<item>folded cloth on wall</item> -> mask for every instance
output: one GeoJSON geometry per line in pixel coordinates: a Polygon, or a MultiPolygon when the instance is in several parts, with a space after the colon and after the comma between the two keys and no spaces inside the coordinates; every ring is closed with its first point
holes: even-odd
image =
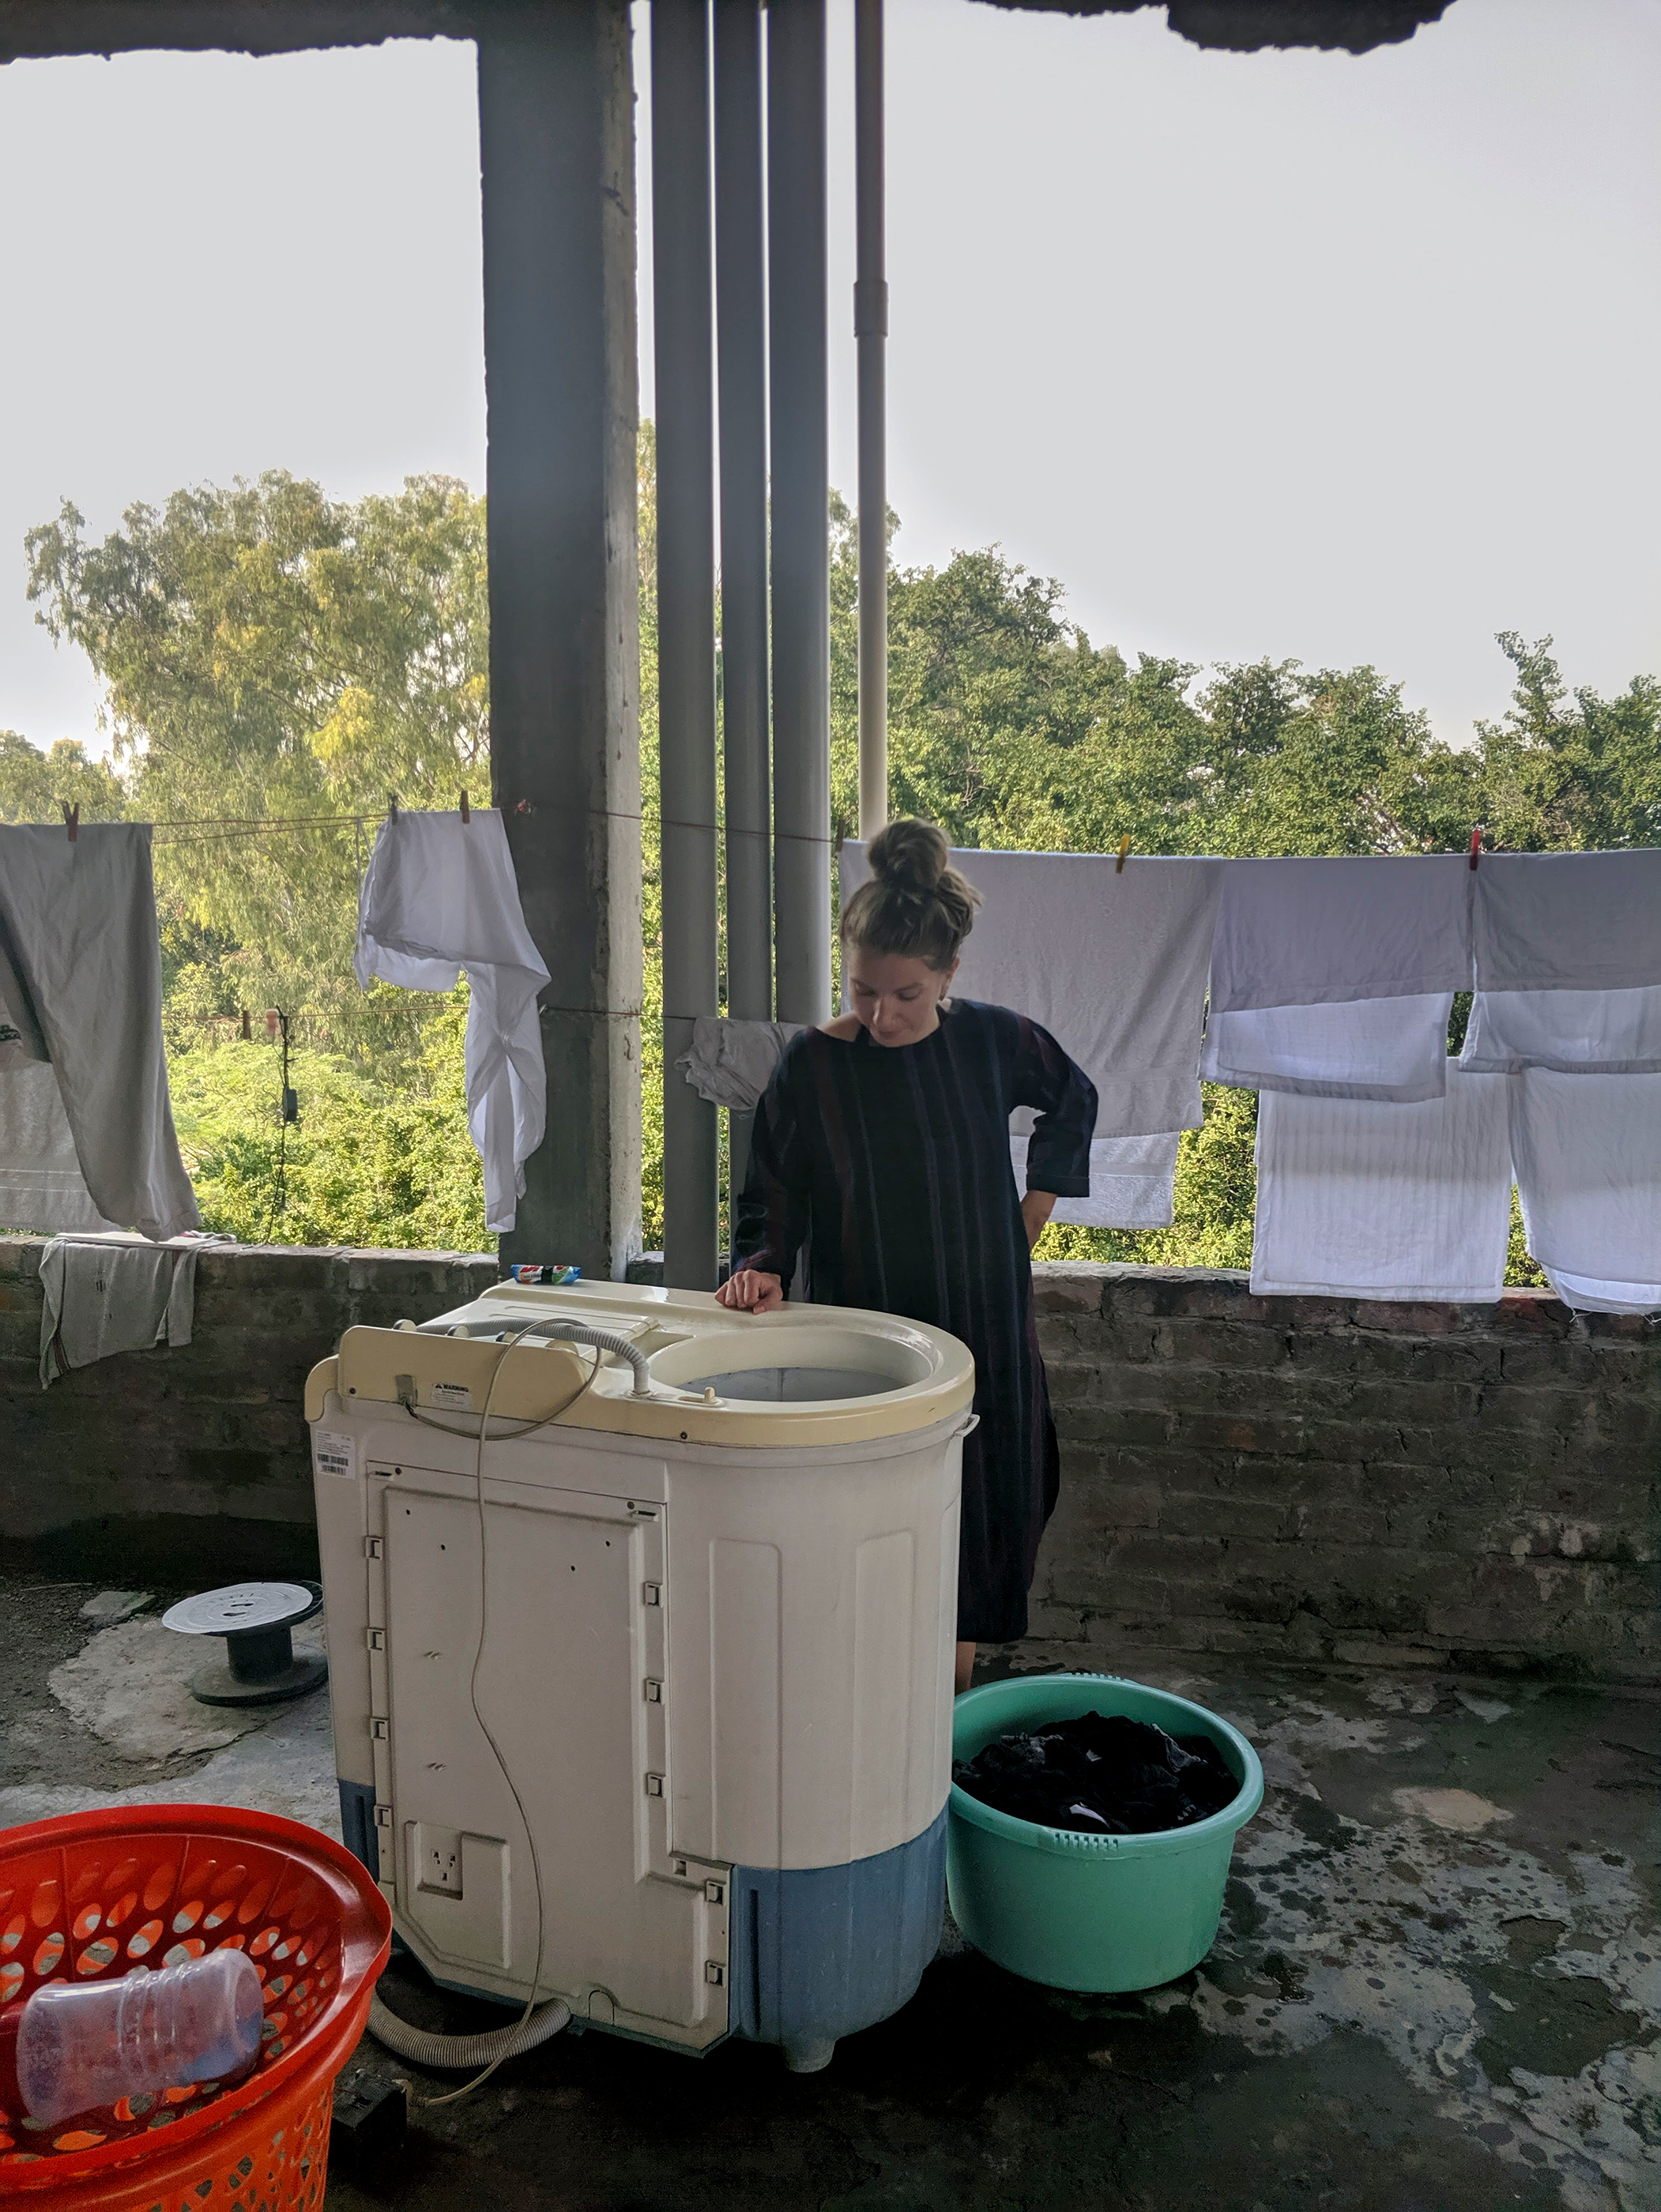
{"type": "Polygon", "coordinates": [[[1502,854],[1484,857],[1474,877],[1475,984],[1482,991],[1628,990],[1661,986],[1661,848],[1585,853],[1502,854]]]}
{"type": "Polygon", "coordinates": [[[464,1056],[469,1127],[483,1163],[487,1226],[494,1232],[511,1231],[525,1187],[524,1162],[541,1142],[545,1129],[546,1083],[537,997],[551,977],[528,933],[501,813],[496,809],[474,809],[465,824],[459,813],[395,813],[382,824],[362,886],[355,971],[362,988],[376,976],[407,988],[448,992],[465,971],[471,988],[464,1056]]]}
{"type": "Polygon", "coordinates": [[[98,1211],[83,1177],[54,1071],[47,1061],[0,1067],[0,1223],[9,1228],[45,1232],[106,1231],[114,1226],[98,1211]]]}
{"type": "MultiPolygon", "coordinates": [[[[1154,1135],[1202,1126],[1197,1068],[1207,967],[1225,863],[1216,860],[1130,857],[1121,874],[1112,856],[960,850],[951,858],[984,896],[953,988],[964,997],[1007,1006],[1050,1030],[1098,1091],[1098,1137],[1154,1135]]],[[[843,905],[868,874],[867,845],[849,842],[841,848],[841,889],[843,905]]]]}
{"type": "Polygon", "coordinates": [[[160,1243],[119,1232],[88,1237],[54,1237],[43,1251],[39,1271],[43,1293],[39,1367],[43,1389],[60,1374],[118,1352],[149,1349],[163,1340],[174,1348],[192,1342],[198,1240],[160,1243]]]}
{"type": "Polygon", "coordinates": [[[687,1082],[706,1101],[737,1112],[754,1110],[787,1044],[802,1025],[787,1023],[708,1016],[694,1019],[692,1045],[674,1061],[687,1082]]]}
{"type": "Polygon", "coordinates": [[[1661,986],[1610,990],[1475,991],[1460,1062],[1469,1072],[1512,1073],[1532,1066],[1580,1073],[1634,1073],[1661,1072],[1661,986]]]}
{"type": "Polygon", "coordinates": [[[1337,1295],[1379,1301],[1490,1302],[1501,1296],[1509,1236],[1511,1174],[1507,1127],[1507,1078],[1466,1074],[1451,1064],[1443,1097],[1410,1104],[1313,1098],[1269,1091],[1260,1103],[1256,1144],[1257,1188],[1250,1287],[1255,1295],[1337,1295]]]}
{"type": "Polygon", "coordinates": [[[1563,1303],[1577,1309],[1619,1313],[1646,1313],[1661,1309],[1661,1080],[1651,1075],[1590,1075],[1532,1067],[1509,1079],[1511,1150],[1529,1248],[1563,1303]]]}
{"type": "Polygon", "coordinates": [[[1210,1000],[1213,1012],[1420,996],[1471,988],[1471,877],[1465,855],[1231,860],[1226,866],[1211,962],[1210,1000]]]}
{"type": "MultiPolygon", "coordinates": [[[[197,1224],[199,1216],[179,1150],[171,1112],[161,1016],[161,965],[148,824],[82,824],[72,842],[61,826],[0,826],[0,927],[5,944],[0,984],[8,998],[26,997],[28,1018],[7,1022],[22,1034],[9,1042],[26,1061],[38,1060],[37,1043],[48,1058],[94,1216],[161,1240],[197,1224]]],[[[42,1088],[11,1108],[12,1126],[41,1133],[52,1117],[42,1088]]],[[[48,1164],[38,1152],[19,1159],[25,1176],[48,1164]]],[[[20,1061],[0,1072],[0,1085],[16,1079],[20,1061]]]]}
{"type": "Polygon", "coordinates": [[[1404,997],[1210,1012],[1199,1072],[1205,1079],[1241,1089],[1281,1091],[1316,1097],[1409,1103],[1442,1096],[1445,1085],[1447,1030],[1453,994],[1444,992],[1404,997]]]}
{"type": "MultiPolygon", "coordinates": [[[[1058,1198],[1050,1218],[1063,1224],[1136,1230],[1165,1228],[1172,1224],[1174,1209],[1174,1177],[1180,1140],[1178,1132],[1129,1137],[1092,1139],[1089,1155],[1089,1196],[1058,1198]]],[[[1018,1190],[1027,1189],[1027,1158],[1030,1132],[1018,1127],[1024,1115],[1030,1125],[1031,1109],[1023,1109],[1012,1119],[1011,1154],[1018,1190]]]]}

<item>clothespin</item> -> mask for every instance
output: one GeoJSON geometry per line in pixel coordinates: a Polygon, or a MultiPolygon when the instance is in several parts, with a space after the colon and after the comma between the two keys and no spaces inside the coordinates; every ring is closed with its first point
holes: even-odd
{"type": "Polygon", "coordinates": [[[1477,870],[1482,848],[1482,833],[1481,825],[1475,825],[1471,832],[1469,863],[1469,869],[1473,872],[1477,870]]]}
{"type": "Polygon", "coordinates": [[[459,793],[459,809],[461,821],[465,825],[471,822],[471,811],[467,791],[463,787],[459,793]]]}
{"type": "Polygon", "coordinates": [[[1116,864],[1116,874],[1122,873],[1130,850],[1131,840],[1129,834],[1126,833],[1121,837],[1116,864]]]}
{"type": "Polygon", "coordinates": [[[60,805],[69,842],[73,842],[77,841],[79,821],[79,805],[78,801],[72,805],[60,800],[60,805]]]}
{"type": "Polygon", "coordinates": [[[397,793],[388,791],[387,795],[387,818],[389,822],[396,822],[399,815],[399,801],[397,793]]]}
{"type": "Polygon", "coordinates": [[[241,1041],[247,1042],[252,1040],[251,1016],[249,1011],[244,1007],[240,1012],[240,1034],[241,1041]]]}
{"type": "Polygon", "coordinates": [[[528,799],[521,799],[514,805],[512,811],[516,816],[526,816],[535,811],[528,799]]]}

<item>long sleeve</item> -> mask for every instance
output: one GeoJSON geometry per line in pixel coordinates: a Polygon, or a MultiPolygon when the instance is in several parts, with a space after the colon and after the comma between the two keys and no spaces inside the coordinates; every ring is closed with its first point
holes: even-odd
{"type": "Polygon", "coordinates": [[[792,1094],[789,1056],[786,1055],[757,1106],[752,1125],[748,1170],[736,1212],[733,1239],[733,1271],[748,1267],[778,1275],[787,1295],[790,1290],[799,1254],[808,1234],[811,1207],[811,1166],[807,1140],[792,1094]]]}
{"type": "Polygon", "coordinates": [[[1045,1029],[1020,1017],[1011,1079],[1011,1103],[1037,1109],[1027,1154],[1027,1188],[1061,1197],[1088,1197],[1090,1190],[1090,1146],[1097,1115],[1097,1094],[1093,1085],[1045,1029]]]}

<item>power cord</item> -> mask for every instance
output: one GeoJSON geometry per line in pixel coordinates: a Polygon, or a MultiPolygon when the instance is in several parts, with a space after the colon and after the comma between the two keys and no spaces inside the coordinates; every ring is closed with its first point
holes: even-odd
{"type": "MultiPolygon", "coordinates": [[[[508,1340],[492,1371],[478,1425],[475,1464],[475,1499],[480,1543],[480,1628],[469,1686],[471,1707],[511,1795],[527,1838],[536,1898],[537,1946],[529,1996],[518,2023],[502,2033],[504,2045],[472,2079],[456,2090],[418,2101],[425,2107],[441,2106],[472,2095],[515,2050],[530,2047],[522,2040],[538,2008],[538,1992],[545,1942],[545,1913],[542,1878],[534,1830],[504,1755],[480,1707],[477,1685],[488,1638],[489,1614],[488,1546],[484,1492],[484,1458],[491,1405],[510,1352],[542,1325],[534,1321],[508,1340]]],[[[497,1441],[508,1441],[533,1433],[575,1406],[594,1382],[603,1361],[604,1351],[595,1345],[593,1361],[576,1394],[548,1416],[524,1425],[497,1441]]],[[[466,1437],[470,1432],[423,1416],[414,1405],[412,1390],[402,1398],[405,1411],[418,1423],[452,1436],[466,1437]]],[[[569,2009],[558,2004],[565,2017],[548,2032],[556,2033],[569,2021],[569,2009]]],[[[395,2027],[406,2032],[401,2041],[417,2033],[399,2021],[395,2027]]]]}

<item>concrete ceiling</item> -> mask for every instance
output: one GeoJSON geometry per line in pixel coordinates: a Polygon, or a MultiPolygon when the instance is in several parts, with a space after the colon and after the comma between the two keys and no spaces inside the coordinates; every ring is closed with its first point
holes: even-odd
{"type": "MultiPolygon", "coordinates": [[[[0,60],[144,49],[228,50],[259,54],[319,47],[369,45],[392,37],[473,36],[484,27],[529,19],[564,0],[0,0],[0,60]]],[[[1439,20],[1452,0],[1168,0],[1167,18],[1171,29],[1199,46],[1240,51],[1299,46],[1359,52],[1410,38],[1420,26],[1439,20]]],[[[981,0],[981,3],[1085,15],[1135,12],[1160,0],[981,0]]]]}

